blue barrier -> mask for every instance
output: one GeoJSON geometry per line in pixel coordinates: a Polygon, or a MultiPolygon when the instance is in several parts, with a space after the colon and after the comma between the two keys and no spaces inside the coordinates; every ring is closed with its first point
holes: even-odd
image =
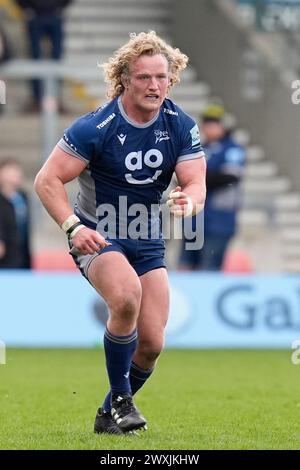
{"type": "MultiPolygon", "coordinates": [[[[171,291],[171,306],[166,338],[166,347],[202,348],[241,347],[250,348],[290,348],[293,341],[300,337],[300,278],[295,276],[246,276],[198,273],[170,273],[171,291]]],[[[0,339],[8,346],[43,347],[90,347],[102,344],[102,338],[108,313],[106,305],[89,284],[78,273],[66,274],[55,273],[47,274],[1,271],[0,276],[0,339]]]]}

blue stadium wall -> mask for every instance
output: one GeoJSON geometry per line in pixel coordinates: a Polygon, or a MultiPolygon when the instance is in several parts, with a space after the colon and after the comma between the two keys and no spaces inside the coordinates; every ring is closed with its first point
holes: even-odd
{"type": "MultiPolygon", "coordinates": [[[[216,274],[193,274],[171,273],[171,308],[166,338],[166,346],[174,348],[290,348],[293,342],[300,337],[300,278],[291,276],[239,276],[216,274]]],[[[24,273],[12,272],[0,272],[0,339],[9,347],[92,347],[101,345],[105,322],[108,314],[106,305],[87,282],[79,274],[56,274],[24,273]]]]}

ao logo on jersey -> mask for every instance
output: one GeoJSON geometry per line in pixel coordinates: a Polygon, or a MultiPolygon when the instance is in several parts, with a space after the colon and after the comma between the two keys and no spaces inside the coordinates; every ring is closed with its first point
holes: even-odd
{"type": "Polygon", "coordinates": [[[141,180],[133,177],[132,172],[139,170],[143,170],[143,163],[148,167],[153,169],[157,168],[162,164],[163,160],[163,155],[159,150],[155,149],[150,149],[143,155],[142,150],[135,152],[131,152],[126,156],[125,161],[126,168],[131,171],[131,173],[126,173],[125,176],[127,182],[131,184],[149,184],[154,182],[161,174],[163,170],[156,170],[153,176],[141,180]]]}

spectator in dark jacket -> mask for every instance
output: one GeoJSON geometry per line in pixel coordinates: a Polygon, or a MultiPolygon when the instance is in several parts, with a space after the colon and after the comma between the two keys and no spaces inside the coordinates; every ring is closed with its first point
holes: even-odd
{"type": "MultiPolygon", "coordinates": [[[[17,268],[30,269],[31,265],[30,244],[30,238],[29,207],[27,195],[21,188],[22,184],[22,170],[18,161],[9,158],[0,162],[0,239],[2,242],[2,251],[4,251],[4,258],[0,259],[0,267],[12,267],[17,268]]],[[[0,257],[1,255],[1,247],[0,249],[0,257]]]]}
{"type": "MultiPolygon", "coordinates": [[[[211,104],[203,111],[201,133],[203,140],[203,147],[207,161],[206,185],[207,189],[207,194],[204,212],[204,245],[202,249],[196,250],[186,250],[186,239],[182,246],[179,268],[183,270],[203,270],[216,271],[222,268],[225,253],[229,243],[236,232],[236,217],[241,204],[241,198],[240,183],[243,176],[245,161],[245,149],[238,144],[225,126],[225,111],[222,105],[211,104]]],[[[198,228],[202,228],[201,220],[202,214],[193,217],[193,232],[198,228]]]]}
{"type": "MultiPolygon", "coordinates": [[[[0,65],[10,59],[11,55],[11,53],[7,37],[3,28],[2,27],[1,22],[0,25],[0,65]]],[[[6,89],[4,80],[1,80],[1,74],[0,77],[0,115],[3,111],[3,106],[6,102],[6,89]]]]}
{"type": "Polygon", "coordinates": [[[8,269],[19,268],[21,263],[21,250],[19,236],[17,228],[16,219],[13,206],[9,200],[0,192],[0,269],[8,269]]]}
{"type": "MultiPolygon", "coordinates": [[[[51,49],[51,58],[55,60],[60,60],[63,54],[63,48],[64,30],[63,25],[64,21],[63,16],[63,9],[70,4],[72,0],[16,0],[16,2],[25,12],[30,45],[31,58],[38,60],[44,57],[42,46],[43,39],[46,38],[50,41],[51,49]]],[[[43,93],[41,80],[32,80],[32,97],[33,101],[29,107],[29,111],[40,111],[41,103],[43,93]]]]}
{"type": "Polygon", "coordinates": [[[0,64],[1,64],[10,59],[11,55],[11,53],[7,37],[4,30],[0,23],[0,64]]]}

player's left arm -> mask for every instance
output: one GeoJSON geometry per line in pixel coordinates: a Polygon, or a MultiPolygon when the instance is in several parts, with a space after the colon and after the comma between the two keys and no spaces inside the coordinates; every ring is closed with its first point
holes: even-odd
{"type": "Polygon", "coordinates": [[[175,171],[179,185],[170,193],[167,203],[170,208],[170,211],[177,217],[194,215],[203,210],[205,202],[206,192],[206,161],[204,157],[182,161],[176,164],[175,171]]]}

